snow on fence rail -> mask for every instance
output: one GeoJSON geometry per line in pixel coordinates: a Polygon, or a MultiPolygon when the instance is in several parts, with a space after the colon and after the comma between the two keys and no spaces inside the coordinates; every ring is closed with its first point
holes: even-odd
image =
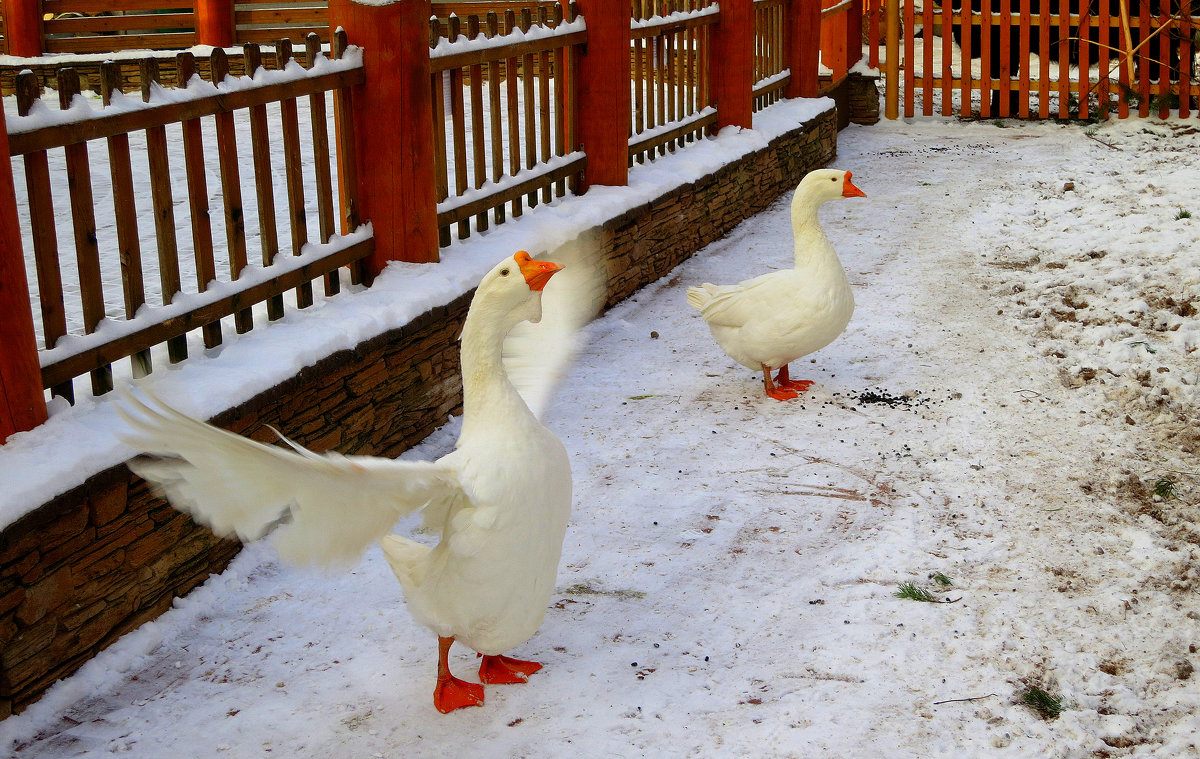
{"type": "MultiPolygon", "coordinates": [[[[122,95],[116,62],[100,69],[104,107],[96,111],[80,98],[79,74],[68,68],[58,73],[59,112],[39,101],[39,79],[29,71],[18,77],[18,115],[9,126],[9,153],[23,160],[44,349],[41,353],[42,384],[55,395],[74,401],[73,378],[90,373],[93,395],[113,388],[112,363],[130,356],[134,377],[152,370],[151,348],[165,343],[171,364],[187,358],[187,332],[200,329],[205,349],[222,343],[222,319],[230,316],[238,334],[254,328],[253,306],[263,303],[268,321],[284,316],[283,293],[294,289],[297,308],[312,305],[312,280],[323,279],[326,296],[340,290],[339,268],[351,267],[353,282],[361,278],[357,263],[373,251],[370,235],[336,236],[326,95],[333,93],[335,110],[348,108],[349,88],[364,81],[361,61],[353,54],[331,62],[319,54],[320,42],[313,34],[308,42],[308,71],[291,62],[290,43],[282,39],[276,47],[283,71],[265,72],[257,45],[246,45],[246,67],[255,77],[230,78],[225,50],[212,51],[210,84],[194,78],[194,54],[181,52],[177,61],[186,88],[168,91],[157,85],[157,60],[141,60],[142,101],[122,95]],[[98,235],[89,146],[104,139],[112,191],[112,214],[116,235],[98,235]],[[290,235],[292,256],[281,256],[267,112],[268,103],[279,112],[287,211],[283,226],[290,235]],[[248,263],[246,222],[235,111],[248,119],[240,152],[245,157],[248,136],[261,265],[248,263]],[[201,120],[212,117],[225,246],[215,246],[201,120]],[[77,268],[68,281],[82,314],[68,314],[55,223],[56,212],[70,214],[77,268]],[[181,129],[188,222],[177,223],[166,127],[181,129]],[[315,159],[311,181],[302,176],[297,98],[306,98],[311,118],[311,152],[315,159]],[[56,208],[47,151],[64,150],[69,210],[56,208]],[[134,135],[145,154],[151,207],[139,210],[130,147],[134,135]],[[106,293],[101,261],[119,260],[123,315],[108,306],[115,293],[106,293]],[[305,194],[314,187],[319,247],[310,247],[305,194]],[[139,225],[153,225],[155,257],[144,263],[139,225]],[[195,290],[185,292],[180,263],[181,252],[195,275],[195,290]],[[224,252],[228,274],[218,278],[216,250],[224,252]],[[82,334],[71,334],[67,324],[82,321],[82,334]],[[161,305],[147,303],[147,289],[158,295],[161,305]],[[158,281],[147,288],[146,273],[157,274],[158,281]],[[190,230],[190,246],[179,241],[190,230]],[[101,250],[101,239],[117,248],[101,250]]],[[[354,138],[352,121],[342,118],[345,127],[335,140],[341,152],[354,138]]],[[[342,183],[343,197],[352,209],[356,188],[342,183]]],[[[345,48],[344,36],[333,46],[340,54],[345,48]]]]}

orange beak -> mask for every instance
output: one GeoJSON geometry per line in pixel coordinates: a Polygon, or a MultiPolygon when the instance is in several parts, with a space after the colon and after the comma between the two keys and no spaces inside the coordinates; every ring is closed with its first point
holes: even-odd
{"type": "Polygon", "coordinates": [[[563,268],[560,264],[552,262],[535,260],[525,251],[519,251],[513,256],[530,289],[534,291],[541,291],[552,276],[563,268]]]}
{"type": "Polygon", "coordinates": [[[846,170],[843,185],[843,197],[866,197],[866,193],[854,185],[851,181],[852,172],[846,170]]]}

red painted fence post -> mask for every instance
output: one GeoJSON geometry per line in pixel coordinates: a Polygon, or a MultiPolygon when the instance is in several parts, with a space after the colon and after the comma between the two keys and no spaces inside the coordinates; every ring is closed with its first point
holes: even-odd
{"type": "Polygon", "coordinates": [[[365,5],[353,0],[330,0],[330,29],[344,28],[350,45],[362,47],[366,83],[353,90],[353,114],[360,197],[360,218],[373,224],[376,250],[366,263],[370,276],[377,275],[389,261],[434,262],[439,260],[435,181],[429,34],[430,0],[399,0],[386,4],[365,5]]]}
{"type": "Polygon", "coordinates": [[[225,48],[233,46],[235,39],[234,0],[196,0],[195,8],[197,44],[225,48]]]}
{"type": "Polygon", "coordinates": [[[576,134],[580,145],[574,147],[586,151],[587,164],[582,191],[592,184],[622,186],[628,184],[629,138],[631,125],[630,54],[631,46],[630,6],[627,0],[577,0],[579,9],[586,22],[588,35],[585,55],[580,56],[576,134]]]}
{"type": "MultiPolygon", "coordinates": [[[[863,39],[864,0],[852,0],[850,8],[846,15],[846,35],[847,67],[848,71],[863,58],[863,39]]],[[[927,44],[933,44],[932,40],[927,44]]]]}
{"type": "MultiPolygon", "coordinates": [[[[16,432],[31,430],[47,418],[32,312],[20,235],[14,186],[10,161],[0,161],[0,347],[0,444],[16,432]]],[[[4,112],[0,108],[0,155],[7,157],[9,153],[9,142],[4,112]]]]}
{"type": "Polygon", "coordinates": [[[787,98],[813,98],[819,95],[819,68],[821,9],[821,0],[787,0],[785,24],[786,39],[785,48],[786,62],[791,74],[785,92],[787,98]]]}
{"type": "Polygon", "coordinates": [[[728,126],[752,127],[754,71],[753,62],[755,39],[753,0],[723,0],[720,4],[720,19],[713,32],[711,64],[711,87],[718,114],[717,129],[728,126]]]}
{"type": "Polygon", "coordinates": [[[21,57],[37,57],[43,54],[42,36],[41,4],[39,0],[0,0],[0,5],[6,25],[6,41],[8,48],[8,54],[21,57]]]}

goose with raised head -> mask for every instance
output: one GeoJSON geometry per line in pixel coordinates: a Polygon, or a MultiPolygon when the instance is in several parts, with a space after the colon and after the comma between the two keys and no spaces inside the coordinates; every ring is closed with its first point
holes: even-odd
{"type": "Polygon", "coordinates": [[[796,188],[790,209],[794,236],[794,267],[765,274],[733,285],[704,284],[687,289],[687,302],[699,311],[719,346],[734,360],[762,374],[766,395],[778,400],[791,400],[814,384],[810,381],[790,379],[788,364],[829,344],[844,330],[853,312],[854,300],[844,270],[818,219],[818,210],[828,199],[866,196],[851,180],[851,172],[825,169],[808,173],[796,188]],[[771,376],[772,370],[779,370],[775,380],[771,376]]]}
{"type": "Polygon", "coordinates": [[[130,466],[176,506],[208,525],[217,533],[254,541],[273,528],[274,547],[291,563],[326,565],[354,561],[371,542],[378,541],[403,590],[411,615],[439,637],[435,706],[441,712],[484,703],[483,684],[523,682],[542,665],[503,655],[529,639],[541,625],[552,594],[571,505],[572,481],[566,449],[523,399],[523,389],[513,384],[505,367],[505,338],[521,323],[541,320],[543,287],[562,266],[537,260],[522,251],[496,265],[479,283],[461,331],[464,419],[455,450],[433,462],[313,453],[287,440],[291,448],[262,444],[183,415],[155,398],[148,403],[128,394],[121,412],[137,433],[127,441],[154,457],[135,460],[130,466]],[[478,684],[451,675],[446,655],[456,640],[482,655],[478,684]],[[440,536],[433,547],[389,533],[400,516],[421,510],[424,528],[440,536]]]}

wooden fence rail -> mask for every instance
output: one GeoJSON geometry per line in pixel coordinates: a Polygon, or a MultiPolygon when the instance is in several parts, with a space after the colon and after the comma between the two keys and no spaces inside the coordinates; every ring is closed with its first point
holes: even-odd
{"type": "MultiPolygon", "coordinates": [[[[230,329],[240,333],[314,302],[314,282],[333,296],[343,280],[365,283],[391,260],[437,261],[439,248],[593,183],[624,185],[630,165],[681,147],[722,126],[752,127],[752,110],[782,96],[817,96],[818,0],[702,0],[580,0],[593,19],[586,26],[575,3],[430,21],[430,5],[419,1],[378,6],[331,0],[330,21],[362,45],[346,56],[344,34],[327,57],[315,34],[306,38],[304,70],[293,59],[290,39],[275,41],[274,71],[266,73],[257,43],[243,46],[244,69],[256,76],[235,76],[223,47],[202,63],[189,51],[174,57],[177,79],[189,85],[169,97],[160,96],[159,57],[106,62],[98,68],[99,110],[81,106],[79,73],[65,69],[56,77],[59,111],[38,99],[43,78],[29,72],[18,76],[18,117],[11,119],[7,152],[21,158],[26,190],[22,222],[33,257],[28,269],[36,288],[25,308],[39,314],[40,387],[69,400],[76,395],[75,379],[89,374],[94,395],[114,386],[114,366],[135,377],[186,358],[192,346],[217,347],[230,329]],[[126,95],[131,67],[136,67],[142,102],[126,95]],[[74,250],[74,266],[60,264],[60,247],[74,250]],[[111,196],[93,196],[93,187],[112,187],[111,196]],[[343,235],[334,235],[338,202],[343,235]]],[[[0,355],[7,398],[23,397],[8,386],[23,370],[18,351],[0,355]]],[[[0,257],[7,266],[25,255],[2,238],[0,257]]],[[[0,324],[21,323],[5,300],[0,324]]],[[[17,429],[5,425],[0,441],[17,429]]]]}

